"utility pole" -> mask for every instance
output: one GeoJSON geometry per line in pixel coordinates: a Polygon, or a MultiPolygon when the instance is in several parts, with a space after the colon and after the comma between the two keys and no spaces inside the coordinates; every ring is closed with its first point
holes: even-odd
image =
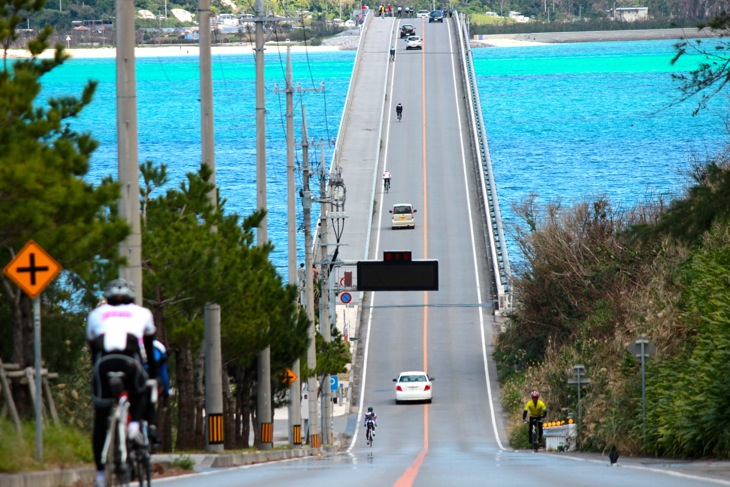
{"type": "Polygon", "coordinates": [[[119,246],[119,255],[127,260],[126,265],[120,267],[120,276],[129,280],[134,284],[136,291],[136,304],[141,305],[143,301],[141,255],[141,225],[139,205],[138,123],[137,114],[135,48],[135,8],[133,0],[116,0],[117,38],[116,74],[117,100],[118,178],[121,187],[121,194],[119,210],[120,215],[131,228],[130,234],[119,246]]]}
{"type": "MultiPolygon", "coordinates": [[[[314,306],[313,265],[312,246],[313,242],[311,226],[311,212],[312,198],[309,186],[308,141],[305,106],[302,105],[302,125],[303,181],[303,189],[302,193],[303,219],[305,238],[305,279],[306,311],[310,323],[309,330],[310,342],[307,353],[307,365],[310,371],[314,371],[317,365],[316,356],[316,332],[314,306]]],[[[321,445],[320,426],[317,405],[317,377],[314,373],[307,380],[309,420],[308,420],[310,443],[310,447],[318,449],[321,445]]]]}
{"type": "MultiPolygon", "coordinates": [[[[319,277],[321,290],[319,304],[320,332],[325,342],[329,343],[331,339],[331,332],[329,316],[329,278],[331,269],[327,252],[328,240],[328,210],[327,205],[329,201],[326,189],[326,170],[324,158],[324,142],[320,140],[320,199],[320,222],[319,231],[320,253],[319,261],[320,267],[319,277]]],[[[322,419],[323,445],[331,445],[331,414],[332,408],[330,382],[330,375],[324,373],[322,383],[322,419]]]]}
{"type": "MultiPolygon", "coordinates": [[[[204,310],[205,393],[206,433],[205,451],[222,452],[224,448],[222,362],[220,327],[220,305],[212,303],[207,303],[204,310]]],[[[214,117],[212,88],[210,9],[210,0],[199,0],[200,30],[200,83],[202,160],[212,171],[211,181],[213,188],[208,196],[213,206],[217,208],[216,180],[215,175],[216,168],[215,159],[214,117]]]]}
{"type": "MultiPolygon", "coordinates": [[[[332,210],[344,210],[345,189],[340,170],[335,168],[329,182],[330,191],[327,190],[327,172],[324,148],[328,143],[321,139],[319,143],[320,151],[320,200],[321,208],[319,233],[320,239],[320,271],[319,276],[321,287],[319,308],[320,314],[320,332],[325,342],[331,342],[331,331],[335,323],[334,300],[335,285],[333,268],[337,265],[338,247],[342,233],[342,221],[344,217],[340,211],[333,212],[332,210]],[[331,258],[328,253],[329,239],[329,221],[332,221],[337,246],[331,258]]],[[[322,407],[322,428],[324,435],[324,445],[332,445],[332,423],[331,379],[329,374],[325,374],[323,378],[322,407]]]]}
{"type": "MultiPolygon", "coordinates": [[[[257,180],[257,210],[267,211],[266,162],[266,140],[264,82],[264,35],[263,26],[265,14],[262,0],[256,0],[255,5],[256,16],[254,20],[255,24],[256,82],[256,136],[257,168],[256,172],[257,180]]],[[[257,368],[257,417],[259,428],[259,449],[268,450],[273,448],[273,425],[271,405],[271,379],[270,346],[267,345],[258,355],[257,368]]],[[[257,245],[262,246],[267,245],[267,219],[265,215],[257,232],[257,245]]]]}
{"type": "MultiPolygon", "coordinates": [[[[288,283],[296,286],[296,263],[297,259],[296,244],[296,218],[295,195],[294,136],[293,90],[292,81],[291,50],[287,44],[286,93],[286,118],[287,140],[287,197],[288,217],[287,221],[288,229],[288,283]]],[[[301,394],[300,363],[297,358],[292,366],[292,371],[297,377],[289,387],[289,407],[288,411],[289,441],[290,445],[301,445],[301,394]]]]}
{"type": "MultiPolygon", "coordinates": [[[[286,89],[282,90],[286,92],[287,146],[287,184],[288,188],[287,195],[288,217],[287,221],[288,231],[288,278],[289,284],[296,285],[297,281],[296,262],[297,258],[296,247],[296,224],[295,191],[294,136],[293,92],[323,91],[323,85],[321,90],[316,88],[308,89],[302,89],[298,84],[296,89],[293,85],[290,46],[287,47],[286,89]]],[[[290,434],[290,445],[301,445],[301,394],[300,365],[298,358],[292,366],[292,372],[297,377],[290,386],[289,391],[288,423],[290,434]]],[[[282,91],[276,84],[274,92],[278,93],[282,91]]],[[[303,139],[306,143],[306,135],[303,139]]]]}

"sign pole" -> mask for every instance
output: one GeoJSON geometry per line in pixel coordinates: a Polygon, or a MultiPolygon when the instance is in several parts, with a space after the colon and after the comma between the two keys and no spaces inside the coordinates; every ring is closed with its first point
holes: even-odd
{"type": "Polygon", "coordinates": [[[35,385],[36,459],[40,462],[43,458],[42,433],[43,424],[42,409],[42,399],[41,338],[41,320],[40,297],[43,290],[48,284],[60,271],[62,267],[34,241],[30,240],[21,250],[5,267],[3,271],[33,302],[34,348],[35,385]]]}
{"type": "Polygon", "coordinates": [[[42,462],[43,458],[42,421],[42,388],[41,365],[41,329],[40,296],[33,299],[34,340],[35,370],[35,388],[36,392],[35,405],[35,422],[36,458],[37,462],[42,462]]]}

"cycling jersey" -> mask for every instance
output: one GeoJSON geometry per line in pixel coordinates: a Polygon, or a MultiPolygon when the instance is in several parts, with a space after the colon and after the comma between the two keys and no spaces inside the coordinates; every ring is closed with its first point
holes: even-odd
{"type": "Polygon", "coordinates": [[[372,423],[373,425],[377,426],[377,415],[373,412],[366,412],[364,416],[364,426],[367,426],[368,423],[372,423]]]}
{"type": "Polygon", "coordinates": [[[524,408],[528,413],[531,418],[539,418],[543,416],[547,408],[543,401],[538,399],[536,404],[533,400],[528,401],[524,408]]]}

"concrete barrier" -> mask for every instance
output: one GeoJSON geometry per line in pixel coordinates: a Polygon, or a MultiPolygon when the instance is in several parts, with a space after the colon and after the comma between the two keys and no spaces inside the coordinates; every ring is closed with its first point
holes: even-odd
{"type": "Polygon", "coordinates": [[[575,438],[576,432],[575,430],[576,424],[567,424],[567,425],[548,427],[550,428],[544,428],[543,432],[546,442],[546,450],[551,451],[575,451],[575,438]]]}

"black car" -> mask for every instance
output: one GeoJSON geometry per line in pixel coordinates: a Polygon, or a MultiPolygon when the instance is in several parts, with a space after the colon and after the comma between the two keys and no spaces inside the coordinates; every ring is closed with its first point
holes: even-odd
{"type": "Polygon", "coordinates": [[[405,38],[412,35],[415,35],[415,28],[413,25],[409,24],[405,24],[401,26],[400,33],[400,39],[405,38]]]}
{"type": "Polygon", "coordinates": [[[434,10],[430,12],[429,17],[429,23],[434,22],[439,22],[443,23],[443,14],[441,10],[434,10]]]}

